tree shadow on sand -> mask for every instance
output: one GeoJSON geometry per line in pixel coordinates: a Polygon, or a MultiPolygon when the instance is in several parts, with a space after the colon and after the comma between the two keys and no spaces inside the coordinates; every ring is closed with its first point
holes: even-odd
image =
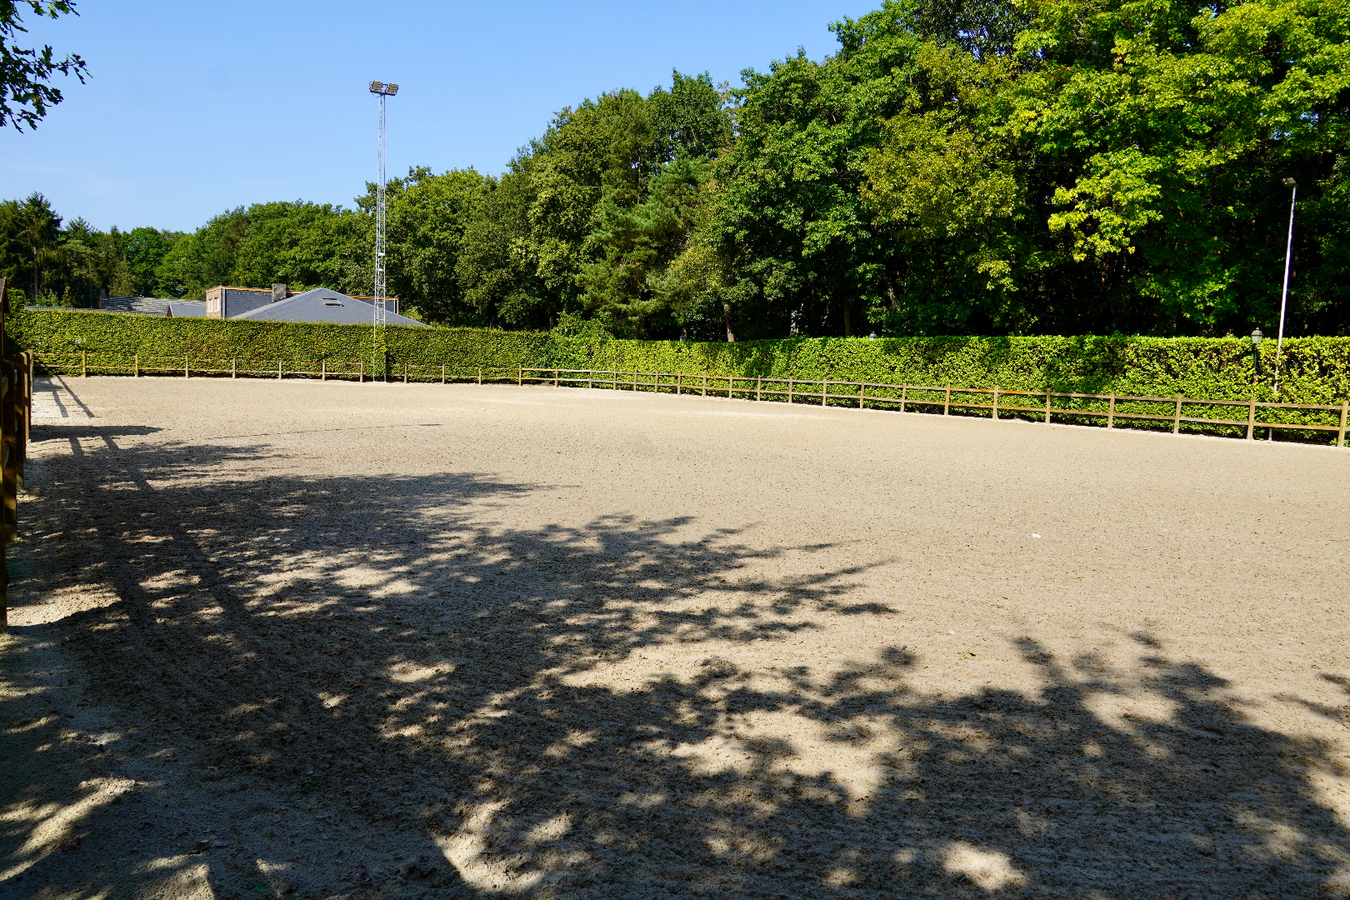
{"type": "MultiPolygon", "coordinates": [[[[1345,777],[1330,748],[1251,725],[1223,681],[1198,665],[1171,661],[1154,637],[1139,634],[1135,668],[1115,672],[1088,652],[1066,661],[1025,638],[1019,650],[1042,687],[1032,692],[991,687],[956,699],[927,696],[908,683],[918,658],[905,648],[880,648],[827,672],[792,659],[792,637],[838,617],[886,610],[848,602],[857,569],[780,582],[745,576],[746,566],[765,555],[725,529],[692,540],[687,518],[645,523],[615,515],[578,527],[504,528],[494,512],[548,487],[459,474],[382,479],[222,476],[268,449],[135,444],[80,426],[104,446],[51,461],[48,493],[23,554],[29,593],[101,585],[110,601],[48,625],[17,629],[7,653],[56,644],[82,664],[92,700],[119,710],[121,749],[91,757],[105,771],[181,756],[195,767],[183,778],[226,798],[264,791],[268,802],[241,826],[250,853],[181,856],[150,846],[115,873],[62,883],[67,858],[36,845],[33,818],[4,819],[0,866],[78,897],[153,892],[173,866],[202,865],[216,897],[257,887],[295,896],[758,897],[1290,897],[1335,896],[1350,879],[1350,835],[1316,796],[1315,776],[1345,777]],[[307,815],[363,842],[338,852],[318,837],[293,845],[249,821],[307,815]],[[1168,715],[1108,720],[1100,701],[1127,691],[1167,707],[1168,715]],[[752,667],[737,659],[736,647],[782,647],[779,665],[752,667]],[[652,670],[655,652],[692,661],[685,674],[652,670]]],[[[4,808],[71,810],[80,798],[71,781],[10,785],[4,808]]],[[[97,830],[99,817],[129,816],[123,806],[70,817],[69,835],[97,830]]],[[[12,882],[0,894],[27,895],[12,882]]]]}

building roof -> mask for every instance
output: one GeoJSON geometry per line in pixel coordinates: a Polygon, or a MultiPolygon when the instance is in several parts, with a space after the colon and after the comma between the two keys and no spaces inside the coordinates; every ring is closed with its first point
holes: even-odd
{"type": "Polygon", "coordinates": [[[165,316],[169,314],[169,304],[174,301],[162,298],[131,296],[109,296],[100,299],[100,309],[104,311],[150,315],[165,316]]]}
{"type": "Polygon", "coordinates": [[[206,303],[191,303],[185,300],[169,300],[169,316],[176,319],[206,319],[206,303]]]}
{"type": "MultiPolygon", "coordinates": [[[[371,324],[373,313],[371,300],[352,297],[330,289],[316,288],[230,318],[234,320],[308,322],[343,324],[371,324]]],[[[415,327],[426,327],[424,323],[390,312],[387,316],[387,324],[415,327]]]]}

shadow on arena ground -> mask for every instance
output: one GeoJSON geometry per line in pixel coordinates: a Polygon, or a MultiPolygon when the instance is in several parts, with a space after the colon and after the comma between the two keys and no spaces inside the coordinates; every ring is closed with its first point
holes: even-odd
{"type": "MultiPolygon", "coordinates": [[[[1327,748],[1253,726],[1204,667],[1174,662],[1150,635],[1138,634],[1137,673],[1110,672],[1090,654],[1060,659],[1026,639],[1019,648],[1045,687],[1030,693],[993,688],[942,702],[910,691],[906,675],[920,660],[896,647],[831,678],[801,666],[777,671],[775,684],[711,653],[693,682],[655,675],[634,690],[587,684],[587,673],[661,645],[779,641],[816,615],[840,616],[844,571],[789,585],[732,580],[752,552],[725,531],[692,542],[673,537],[690,523],[600,519],[583,528],[482,529],[482,506],[542,488],[460,475],[375,480],[283,477],[230,479],[231,464],[267,451],[257,447],[119,446],[117,433],[80,425],[83,438],[103,438],[97,481],[56,470],[22,563],[54,588],[106,584],[113,601],[49,625],[18,629],[9,652],[56,645],[83,664],[91,702],[120,709],[119,754],[152,762],[181,756],[201,761],[213,790],[263,791],[280,818],[296,810],[369,836],[396,832],[418,862],[386,865],[356,846],[326,868],[306,868],[310,850],[261,845],[269,866],[215,852],[188,857],[221,897],[241,883],[299,896],[468,896],[508,893],[529,897],[831,896],[1280,897],[1338,896],[1350,862],[1350,836],[1314,795],[1314,772],[1342,773],[1327,748]],[[782,764],[796,752],[788,739],[746,737],[727,722],[749,712],[799,717],[830,732],[842,753],[866,754],[878,776],[865,796],[829,773],[805,776],[782,764]],[[1145,670],[1144,688],[1175,710],[1165,719],[1107,723],[1090,711],[1093,700],[1145,670]],[[695,610],[687,600],[710,588],[739,595],[739,601],[695,610]],[[724,762],[697,761],[686,748],[713,748],[724,762]],[[447,865],[447,847],[474,865],[447,865]]],[[[0,868],[28,864],[26,883],[56,882],[73,855],[34,850],[31,820],[0,821],[0,868]]],[[[134,896],[166,877],[150,848],[62,896],[134,896]]],[[[4,787],[3,808],[76,809],[80,786],[52,779],[4,787]]],[[[69,835],[81,834],[137,821],[124,804],[71,816],[69,835]]],[[[55,744],[58,721],[26,732],[31,753],[55,744]]],[[[111,750],[91,747],[89,766],[111,768],[111,750]]],[[[54,425],[39,435],[53,441],[74,433],[54,425]]]]}

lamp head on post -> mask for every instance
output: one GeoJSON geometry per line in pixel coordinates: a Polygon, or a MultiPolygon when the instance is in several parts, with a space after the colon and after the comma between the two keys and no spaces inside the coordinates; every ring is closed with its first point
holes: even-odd
{"type": "Polygon", "coordinates": [[[1264,337],[1263,333],[1258,327],[1253,330],[1250,337],[1254,350],[1259,349],[1259,346],[1264,337]]]}
{"type": "Polygon", "coordinates": [[[1282,183],[1287,187],[1293,188],[1297,186],[1297,183],[1295,179],[1291,177],[1284,177],[1282,183]]]}

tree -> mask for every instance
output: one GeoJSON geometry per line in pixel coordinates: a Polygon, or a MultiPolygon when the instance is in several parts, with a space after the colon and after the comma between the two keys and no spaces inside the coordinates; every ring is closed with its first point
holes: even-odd
{"type": "Polygon", "coordinates": [[[11,283],[21,286],[26,292],[31,284],[32,291],[30,298],[35,302],[47,292],[46,276],[57,263],[61,240],[61,216],[57,215],[46,198],[36,192],[23,201],[11,200],[0,204],[0,266],[11,283]]]}
{"type": "Polygon", "coordinates": [[[21,6],[27,5],[35,15],[55,19],[64,14],[76,14],[74,0],[0,0],[0,126],[10,125],[21,131],[26,124],[31,130],[46,115],[47,109],[63,100],[63,94],[49,83],[55,74],[74,75],[83,83],[88,73],[86,63],[76,53],[57,59],[51,47],[23,49],[15,44],[19,34],[26,33],[20,13],[21,6]]]}
{"type": "Polygon", "coordinates": [[[164,285],[159,280],[157,271],[164,258],[182,234],[148,227],[139,227],[119,235],[119,247],[128,264],[132,282],[130,293],[139,296],[179,296],[181,291],[175,292],[173,285],[164,285]]]}
{"type": "Polygon", "coordinates": [[[436,176],[426,167],[412,168],[389,198],[387,209],[387,265],[389,290],[402,304],[416,309],[427,321],[441,324],[470,325],[481,324],[483,320],[468,302],[456,273],[466,228],[471,220],[476,216],[492,182],[472,169],[451,171],[436,176]]]}

